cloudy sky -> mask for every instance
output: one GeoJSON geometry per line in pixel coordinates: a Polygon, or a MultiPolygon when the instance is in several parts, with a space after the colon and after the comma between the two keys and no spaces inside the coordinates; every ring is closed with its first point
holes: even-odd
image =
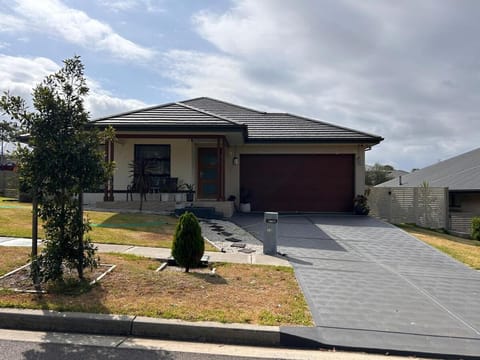
{"type": "Polygon", "coordinates": [[[80,54],[84,63],[91,93],[86,103],[93,118],[131,109],[201,96],[208,96],[267,111],[289,112],[380,135],[386,139],[367,153],[367,163],[387,163],[404,170],[428,165],[479,146],[480,120],[480,0],[404,0],[400,1],[366,0],[149,0],[0,0],[0,88],[28,98],[34,85],[46,75],[57,70],[65,58],[80,54]]]}

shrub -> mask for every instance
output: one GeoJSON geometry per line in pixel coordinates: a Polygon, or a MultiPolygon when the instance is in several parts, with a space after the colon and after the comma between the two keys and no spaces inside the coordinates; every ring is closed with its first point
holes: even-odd
{"type": "Polygon", "coordinates": [[[474,217],[472,218],[471,227],[471,235],[472,239],[476,240],[480,240],[480,217],[474,217]]]}
{"type": "Polygon", "coordinates": [[[204,241],[201,232],[201,228],[195,215],[186,211],[185,213],[180,216],[178,224],[177,224],[173,240],[172,249],[172,255],[176,261],[180,266],[185,267],[185,272],[189,272],[190,268],[198,265],[204,253],[204,241]]]}
{"type": "Polygon", "coordinates": [[[368,200],[366,196],[364,195],[357,195],[354,199],[354,213],[357,215],[368,215],[370,209],[368,205],[368,200]]]}

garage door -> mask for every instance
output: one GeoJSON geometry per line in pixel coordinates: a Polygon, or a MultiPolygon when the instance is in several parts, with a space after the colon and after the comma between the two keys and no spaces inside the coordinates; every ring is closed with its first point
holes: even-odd
{"type": "Polygon", "coordinates": [[[289,212],[293,211],[324,212],[351,212],[354,193],[354,156],[350,154],[332,155],[241,155],[240,162],[240,183],[241,187],[249,190],[251,194],[251,201],[252,211],[282,211],[289,212]]]}

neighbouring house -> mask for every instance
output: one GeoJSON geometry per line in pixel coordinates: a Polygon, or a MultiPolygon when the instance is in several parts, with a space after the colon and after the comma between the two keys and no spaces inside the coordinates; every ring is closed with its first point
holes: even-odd
{"type": "Polygon", "coordinates": [[[480,148],[473,150],[404,175],[398,177],[378,185],[376,187],[401,188],[416,188],[421,187],[425,184],[432,188],[448,188],[448,212],[450,220],[449,228],[454,231],[458,232],[469,233],[471,218],[474,216],[480,216],[480,148]]]}
{"type": "MultiPolygon", "coordinates": [[[[287,113],[268,113],[205,97],[161,105],[105,117],[93,121],[92,125],[101,128],[112,126],[116,131],[117,142],[105,144],[106,158],[116,161],[116,169],[113,177],[106,186],[103,195],[89,194],[90,201],[98,201],[99,206],[113,202],[125,207],[127,189],[133,183],[129,165],[132,161],[151,160],[154,165],[150,171],[150,196],[154,203],[160,203],[161,196],[155,194],[173,191],[182,184],[195,185],[195,206],[213,206],[225,216],[230,216],[241,200],[250,202],[252,211],[309,212],[351,212],[355,195],[364,193],[365,152],[384,139],[378,136],[287,113]]],[[[175,199],[169,198],[170,203],[175,199]]]]}

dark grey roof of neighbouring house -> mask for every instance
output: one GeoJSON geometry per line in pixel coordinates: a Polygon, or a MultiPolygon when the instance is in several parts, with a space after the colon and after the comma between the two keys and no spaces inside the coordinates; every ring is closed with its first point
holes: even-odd
{"type": "Polygon", "coordinates": [[[381,137],[315,120],[286,113],[270,113],[258,111],[211,98],[201,97],[177,103],[172,103],[120,114],[98,119],[93,122],[94,125],[103,126],[111,125],[116,128],[123,129],[152,129],[205,128],[218,128],[222,130],[229,130],[242,129],[245,133],[245,141],[250,142],[323,142],[376,144],[383,140],[381,137]]]}
{"type": "MultiPolygon", "coordinates": [[[[480,190],[480,148],[468,152],[413,172],[409,174],[402,176],[402,187],[416,187],[421,186],[424,181],[428,182],[429,186],[436,187],[447,187],[452,191],[480,190]]],[[[377,185],[379,187],[395,187],[399,186],[399,179],[397,178],[377,185]]]]}

